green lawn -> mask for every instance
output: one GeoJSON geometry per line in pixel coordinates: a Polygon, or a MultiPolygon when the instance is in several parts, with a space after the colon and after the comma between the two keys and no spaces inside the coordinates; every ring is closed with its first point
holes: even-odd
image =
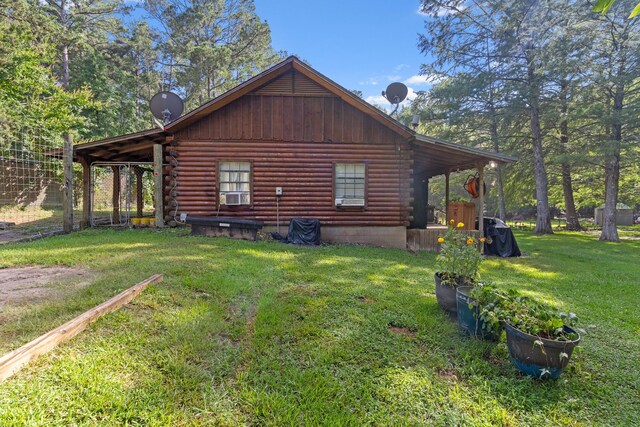
{"type": "Polygon", "coordinates": [[[482,265],[483,278],[500,286],[513,286],[579,315],[585,335],[568,371],[557,381],[541,382],[518,375],[509,363],[505,344],[488,344],[463,337],[437,306],[434,293],[434,254],[412,254],[405,251],[354,246],[295,247],[271,242],[252,243],[221,239],[189,237],[186,230],[87,231],[29,243],[0,247],[0,267],[27,265],[66,265],[93,269],[96,280],[86,288],[67,287],[60,299],[0,313],[0,352],[11,350],[156,272],[164,273],[165,282],[150,287],[127,307],[98,321],[73,340],[42,357],[0,386],[0,426],[140,425],[161,426],[188,425],[395,425],[535,425],[640,425],[640,240],[629,240],[619,244],[604,243],[587,234],[563,233],[539,238],[519,231],[516,236],[526,257],[518,259],[489,259],[482,265]]]}

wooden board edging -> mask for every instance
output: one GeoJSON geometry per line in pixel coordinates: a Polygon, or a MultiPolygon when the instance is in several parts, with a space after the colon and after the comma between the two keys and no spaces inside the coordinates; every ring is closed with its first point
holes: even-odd
{"type": "Polygon", "coordinates": [[[59,344],[72,338],[82,331],[91,323],[101,317],[118,309],[132,300],[144,290],[149,284],[162,282],[163,274],[156,274],[144,280],[75,318],[0,358],[0,383],[18,371],[30,361],[38,356],[51,350],[59,344]]]}

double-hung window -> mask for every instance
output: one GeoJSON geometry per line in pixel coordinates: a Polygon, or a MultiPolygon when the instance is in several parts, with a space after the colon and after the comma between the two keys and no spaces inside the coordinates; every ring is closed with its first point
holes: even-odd
{"type": "Polygon", "coordinates": [[[364,163],[336,163],[334,171],[335,193],[335,205],[338,207],[365,207],[366,173],[366,167],[364,163]]]}
{"type": "Polygon", "coordinates": [[[219,163],[219,203],[222,205],[232,206],[233,205],[251,205],[251,163],[246,161],[223,161],[219,163]]]}

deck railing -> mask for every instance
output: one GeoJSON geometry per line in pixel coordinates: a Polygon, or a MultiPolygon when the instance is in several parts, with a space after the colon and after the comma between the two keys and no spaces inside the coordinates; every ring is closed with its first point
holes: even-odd
{"type": "MultiPolygon", "coordinates": [[[[407,229],[407,249],[414,252],[422,250],[436,252],[440,250],[440,243],[437,242],[438,237],[445,235],[447,230],[443,225],[442,227],[438,227],[423,229],[407,229]]],[[[481,235],[479,230],[467,230],[466,232],[478,239],[481,235]]]]}

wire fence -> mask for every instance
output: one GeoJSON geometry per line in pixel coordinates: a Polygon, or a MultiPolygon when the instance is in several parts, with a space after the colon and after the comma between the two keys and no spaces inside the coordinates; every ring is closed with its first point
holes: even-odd
{"type": "MultiPolygon", "coordinates": [[[[62,159],[51,156],[52,150],[63,147],[62,136],[40,135],[33,135],[26,133],[20,133],[18,138],[10,139],[0,136],[0,231],[28,234],[35,234],[62,229],[63,223],[63,164],[62,159]]],[[[77,191],[74,200],[74,210],[79,208],[81,201],[81,194],[77,191]]]]}
{"type": "Polygon", "coordinates": [[[152,165],[147,163],[114,163],[93,163],[91,169],[92,173],[91,216],[91,226],[125,226],[133,223],[138,224],[133,218],[148,217],[153,216],[153,172],[152,165]]]}

